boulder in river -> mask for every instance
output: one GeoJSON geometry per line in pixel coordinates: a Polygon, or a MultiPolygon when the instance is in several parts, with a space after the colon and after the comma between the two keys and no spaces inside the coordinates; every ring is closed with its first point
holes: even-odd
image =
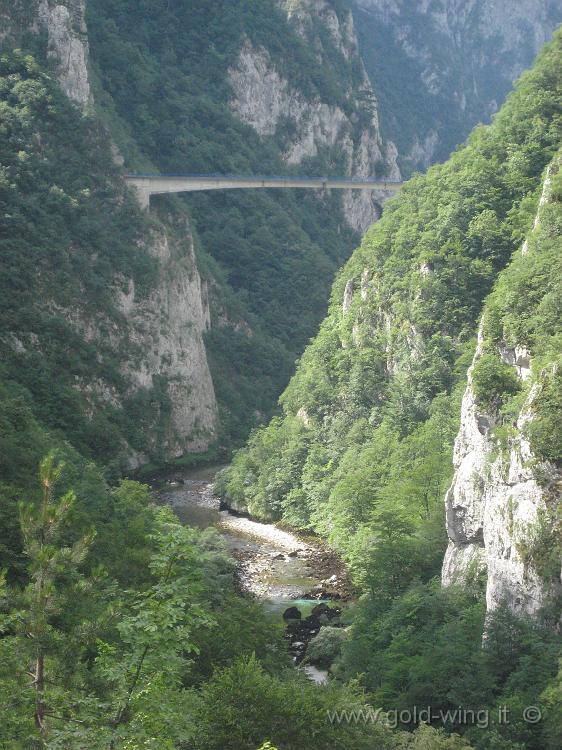
{"type": "Polygon", "coordinates": [[[283,620],[302,620],[302,613],[297,607],[293,606],[285,610],[283,614],[283,620]]]}
{"type": "Polygon", "coordinates": [[[317,618],[323,615],[329,615],[332,611],[330,607],[325,603],[320,603],[313,608],[311,614],[312,616],[317,618]]]}
{"type": "Polygon", "coordinates": [[[281,553],[277,554],[276,554],[271,558],[274,560],[283,560],[285,559],[285,555],[281,553]]]}

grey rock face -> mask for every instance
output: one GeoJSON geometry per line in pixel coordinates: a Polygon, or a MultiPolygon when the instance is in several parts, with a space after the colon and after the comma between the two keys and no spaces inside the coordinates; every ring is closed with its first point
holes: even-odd
{"type": "Polygon", "coordinates": [[[165,439],[164,451],[168,459],[177,458],[188,452],[205,451],[216,435],[217,421],[217,406],[203,339],[204,332],[211,326],[207,290],[198,273],[191,234],[187,225],[184,238],[180,241],[172,238],[164,231],[150,238],[146,249],[159,260],[160,274],[159,283],[148,299],[136,303],[134,285],[130,282],[127,293],[120,296],[120,306],[129,326],[129,339],[141,354],[139,361],[125,364],[125,372],[133,390],[152,387],[156,376],[162,376],[167,380],[171,411],[165,439]]]}
{"type": "MultiPolygon", "coordinates": [[[[214,389],[207,360],[203,337],[210,324],[207,288],[198,274],[190,228],[186,226],[182,237],[162,226],[145,240],[144,249],[158,261],[158,281],[148,297],[137,295],[133,280],[122,280],[122,287],[115,287],[115,303],[122,316],[120,320],[105,318],[90,319],[82,309],[57,310],[86,340],[95,344],[103,337],[105,345],[110,344],[128,386],[125,397],[132,396],[141,389],[149,391],[160,382],[165,382],[170,411],[156,430],[154,425],[148,427],[148,446],[168,461],[190,452],[201,452],[207,449],[216,436],[218,418],[214,389]]],[[[93,413],[99,401],[111,404],[117,408],[123,407],[122,394],[102,380],[94,381],[84,378],[76,382],[76,387],[90,402],[93,413]]],[[[123,449],[128,459],[129,469],[135,469],[148,462],[150,456],[135,451],[124,444],[123,449]]]]}
{"type": "MultiPolygon", "coordinates": [[[[562,0],[443,0],[439,2],[426,0],[353,0],[356,11],[362,19],[371,19],[372,29],[362,37],[362,48],[371,47],[375,70],[384,71],[386,87],[394,85],[393,76],[396,72],[396,85],[400,85],[403,75],[415,80],[428,107],[422,118],[416,118],[416,108],[409,108],[408,101],[400,103],[401,113],[381,111],[387,122],[404,129],[410,136],[411,145],[407,149],[400,143],[402,162],[418,169],[427,167],[434,157],[444,158],[447,152],[466,136],[479,121],[486,121],[495,112],[516,78],[531,64],[534,57],[562,20],[562,0]],[[388,59],[381,67],[376,62],[377,55],[386,55],[388,59]],[[448,128],[454,129],[459,138],[448,141],[448,128]],[[412,123],[403,123],[411,117],[412,123]]],[[[369,62],[368,66],[376,92],[379,84],[369,62]]],[[[416,86],[410,93],[415,96],[416,86]]]]}
{"type": "Polygon", "coordinates": [[[26,2],[16,2],[11,8],[9,3],[0,4],[0,43],[6,43],[11,47],[17,47],[28,32],[37,34],[44,31],[47,38],[47,56],[53,65],[61,87],[65,94],[83,109],[92,102],[88,70],[89,49],[85,16],[86,0],[26,0],[26,2]]]}
{"type": "MultiPolygon", "coordinates": [[[[532,418],[531,408],[538,389],[533,389],[517,420],[517,438],[511,443],[508,457],[498,456],[494,460],[495,446],[490,434],[490,421],[488,416],[480,413],[473,394],[471,376],[462,403],[461,427],[455,445],[454,461],[456,469],[453,483],[445,498],[449,544],[443,564],[442,579],[444,585],[470,580],[484,570],[487,575],[486,597],[488,611],[492,611],[501,603],[506,603],[515,611],[534,614],[544,605],[546,593],[541,578],[526,563],[522,553],[542,513],[546,510],[547,490],[537,482],[531,467],[533,458],[529,444],[522,432],[525,422],[532,418]]],[[[481,356],[477,351],[475,362],[481,356]]]]}
{"type": "MultiPolygon", "coordinates": [[[[460,429],[455,442],[454,457],[455,475],[445,499],[447,526],[449,542],[442,569],[443,585],[469,580],[483,572],[487,575],[486,598],[489,612],[503,602],[516,612],[534,614],[545,604],[549,593],[545,583],[529,563],[526,554],[543,519],[548,518],[549,504],[561,478],[553,465],[537,460],[525,435],[525,427],[533,418],[533,405],[540,391],[544,372],[533,375],[530,352],[522,347],[500,347],[499,354],[505,363],[512,366],[522,381],[532,380],[529,392],[516,420],[514,437],[510,438],[506,451],[499,450],[492,432],[497,417],[479,408],[473,389],[473,368],[482,355],[482,341],[480,337],[462,403],[460,429]]],[[[535,227],[540,223],[540,210],[548,199],[550,180],[547,174],[535,227]]]]}
{"type": "Polygon", "coordinates": [[[351,307],[353,301],[354,289],[354,281],[355,280],[351,279],[347,281],[345,288],[342,305],[342,310],[344,315],[348,312],[351,307]]]}
{"type": "MultiPolygon", "coordinates": [[[[324,102],[319,98],[309,99],[290,85],[277,69],[266,49],[253,47],[248,40],[241,50],[237,64],[229,72],[229,79],[233,92],[231,107],[234,113],[263,137],[274,136],[280,126],[290,122],[294,132],[283,156],[288,164],[299,164],[307,158],[317,156],[321,149],[339,149],[345,154],[346,174],[358,177],[371,177],[382,171],[391,180],[400,180],[400,172],[396,163],[397,149],[391,141],[384,143],[380,131],[376,106],[372,110],[370,122],[357,137],[353,138],[354,124],[348,115],[338,106],[324,102]]],[[[367,98],[374,102],[373,91],[359,56],[357,38],[351,13],[347,13],[344,22],[340,20],[331,5],[324,0],[312,0],[293,11],[288,3],[290,21],[299,34],[306,36],[313,17],[324,24],[337,48],[346,59],[354,59],[362,72],[362,80],[357,90],[345,92],[358,98],[367,98]]],[[[344,196],[344,212],[349,225],[358,232],[364,232],[369,225],[380,216],[380,205],[388,196],[381,192],[365,191],[345,191],[344,196]]]]}
{"type": "Polygon", "coordinates": [[[55,63],[61,87],[68,97],[82,107],[87,106],[92,100],[88,72],[88,63],[89,51],[85,19],[85,6],[86,0],[70,0],[65,4],[53,2],[49,0],[40,0],[37,12],[37,17],[40,23],[46,28],[48,36],[48,55],[55,63]]]}

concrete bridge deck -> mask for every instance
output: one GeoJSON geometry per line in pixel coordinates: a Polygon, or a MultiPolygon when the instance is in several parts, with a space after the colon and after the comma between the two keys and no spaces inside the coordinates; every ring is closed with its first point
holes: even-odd
{"type": "Polygon", "coordinates": [[[362,190],[397,191],[403,184],[399,182],[370,179],[322,177],[315,178],[286,176],[272,177],[259,177],[211,175],[169,175],[129,174],[124,177],[128,184],[136,189],[141,205],[148,209],[151,195],[188,192],[207,190],[241,189],[288,188],[362,190]]]}

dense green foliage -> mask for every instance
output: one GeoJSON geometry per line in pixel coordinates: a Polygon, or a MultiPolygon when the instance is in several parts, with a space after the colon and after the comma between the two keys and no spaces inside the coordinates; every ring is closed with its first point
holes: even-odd
{"type": "MultiPolygon", "coordinates": [[[[382,220],[374,225],[335,283],[330,313],[314,342],[305,351],[296,374],[281,399],[285,416],[253,435],[247,449],[239,452],[228,475],[222,480],[227,499],[259,516],[277,518],[324,533],[356,566],[367,546],[367,559],[388,512],[418,529],[439,510],[450,473],[450,453],[458,418],[458,399],[481,306],[499,270],[507,264],[531,223],[543,171],[557,150],[562,134],[561,82],[558,71],[562,44],[560,35],[546,48],[532,72],[525,74],[492,125],[475,130],[466,147],[456,152],[445,165],[432,168],[426,176],[414,178],[388,207],[382,220]]],[[[480,367],[487,398],[511,394],[518,389],[516,375],[500,363],[486,358],[480,367]]]]}
{"type": "MultiPolygon", "coordinates": [[[[475,394],[483,411],[488,410],[500,438],[518,416],[533,384],[538,385],[527,430],[537,458],[555,461],[559,450],[560,262],[560,214],[557,152],[562,139],[562,36],[559,32],[489,127],[476,129],[467,144],[446,163],[409,182],[369,233],[335,283],[330,312],[281,399],[284,415],[256,432],[219,481],[223,494],[238,508],[319,532],[343,553],[364,593],[335,671],[342,680],[359,676],[375,704],[391,713],[430,705],[446,729],[459,731],[475,748],[557,748],[560,695],[556,666],[561,640],[542,624],[519,619],[501,606],[487,622],[484,645],[483,580],[475,580],[471,590],[441,589],[434,579],[440,570],[445,544],[442,502],[451,473],[451,451],[479,318],[483,312],[482,354],[473,371],[475,394]],[[533,363],[532,378],[521,382],[505,351],[525,347],[533,363]],[[540,188],[550,163],[551,197],[541,208],[539,225],[532,229],[540,188]],[[522,720],[525,705],[543,708],[542,720],[535,724],[522,720]],[[453,714],[460,707],[475,711],[474,719],[453,714]],[[511,718],[501,721],[503,707],[511,718]]],[[[529,536],[529,548],[521,551],[527,563],[545,577],[558,578],[560,562],[559,484],[550,485],[548,515],[529,536]]],[[[542,614],[547,624],[557,621],[557,607],[542,614]]]]}
{"type": "Polygon", "coordinates": [[[534,405],[535,420],[528,426],[528,433],[533,450],[536,455],[559,466],[562,465],[562,429],[559,417],[562,410],[562,375],[559,365],[555,372],[551,372],[544,380],[541,391],[534,405]]]}
{"type": "MultiPolygon", "coordinates": [[[[196,683],[204,661],[194,669],[191,654],[207,641],[206,631],[216,626],[216,613],[244,612],[245,603],[233,601],[233,568],[218,535],[198,535],[180,526],[170,513],[150,504],[147,488],[128,481],[109,491],[99,475],[92,472],[84,495],[86,473],[74,456],[64,466],[52,455],[42,466],[42,500],[22,511],[23,551],[29,583],[26,589],[12,588],[3,606],[1,650],[2,676],[0,683],[4,719],[0,735],[0,747],[130,747],[145,742],[150,746],[173,747],[192,732],[181,699],[187,685],[196,683]],[[75,496],[64,489],[79,470],[82,478],[75,496]],[[26,673],[33,663],[34,680],[26,673]]],[[[263,615],[254,609],[252,625],[245,630],[246,646],[270,664],[284,662],[275,631],[263,623],[263,615]]],[[[224,648],[244,653],[244,645],[236,641],[223,630],[224,648]]],[[[215,664],[212,653],[206,657],[207,670],[215,664]]],[[[225,665],[224,652],[215,663],[225,665]]]]}
{"type": "Polygon", "coordinates": [[[123,750],[133,748],[212,750],[254,750],[268,737],[282,750],[298,750],[312,733],[326,749],[348,750],[423,747],[422,736],[451,748],[469,747],[453,738],[449,744],[433,729],[407,736],[393,731],[382,721],[330,720],[340,712],[371,711],[358,685],[317,687],[289,667],[278,628],[266,619],[261,608],[239,598],[233,590],[233,564],[216,532],[195,532],[180,525],[169,511],[151,505],[147,487],[128,481],[111,490],[92,469],[86,493],[80,480],[77,493],[68,489],[72,477],[88,475],[74,455],[64,465],[53,452],[42,462],[37,500],[21,507],[20,521],[23,538],[22,585],[0,583],[0,697],[3,708],[0,747],[6,750],[53,749],[123,750]]]}
{"type": "MultiPolygon", "coordinates": [[[[414,585],[389,605],[383,597],[366,596],[359,605],[350,638],[344,640],[344,655],[337,667],[339,680],[324,688],[315,687],[288,667],[277,628],[264,618],[261,608],[240,599],[233,591],[233,564],[216,532],[196,533],[180,526],[170,513],[150,504],[146,487],[129,481],[110,491],[95,470],[86,471],[71,454],[64,465],[53,454],[43,463],[37,500],[22,508],[23,556],[7,560],[10,568],[18,558],[24,587],[14,584],[3,593],[0,621],[0,692],[3,708],[0,747],[12,750],[34,747],[103,750],[123,748],[191,748],[195,750],[254,750],[266,737],[281,750],[298,750],[312,733],[325,747],[344,750],[418,748],[523,748],[556,750],[560,696],[553,673],[560,644],[556,636],[500,610],[489,623],[485,649],[480,646],[484,610],[475,592],[443,591],[436,585],[414,585]],[[398,714],[415,706],[432,708],[448,730],[467,732],[471,742],[424,727],[409,735],[409,722],[398,714]],[[522,707],[538,704],[539,692],[544,713],[540,726],[521,721],[522,707]],[[360,671],[365,675],[367,694],[352,681],[347,687],[340,681],[360,671]],[[459,705],[478,716],[466,722],[455,713],[459,705]],[[512,720],[504,727],[500,717],[505,705],[512,720]],[[75,478],[78,492],[67,489],[75,478]]],[[[395,549],[394,570],[401,568],[411,552],[407,545],[395,549]]],[[[391,558],[379,561],[390,578],[393,573],[391,558]]]]}
{"type": "Polygon", "coordinates": [[[349,636],[345,629],[337,627],[323,626],[315,637],[311,641],[307,648],[306,657],[306,661],[322,668],[328,669],[340,655],[343,644],[349,636]]]}
{"type": "Polygon", "coordinates": [[[556,743],[546,738],[556,729],[557,707],[546,708],[541,695],[545,689],[555,691],[558,685],[555,670],[561,646],[559,636],[530,620],[518,618],[502,607],[487,619],[486,640],[482,643],[485,609],[477,588],[470,590],[443,589],[435,582],[414,584],[388,607],[371,594],[361,601],[339,668],[340,678],[362,674],[367,686],[372,692],[372,703],[392,712],[406,712],[398,723],[406,727],[412,707],[425,708],[430,706],[436,722],[463,734],[475,748],[521,748],[541,750],[554,750],[556,743]],[[540,723],[525,722],[521,713],[526,706],[541,706],[543,713],[540,723]],[[501,711],[505,706],[506,711],[503,722],[501,711]]]}
{"type": "MultiPolygon", "coordinates": [[[[156,277],[156,265],[138,244],[149,226],[122,183],[113,164],[107,138],[96,119],[81,115],[31,57],[3,54],[0,63],[0,205],[2,229],[0,243],[0,348],[2,355],[0,379],[15,381],[26,388],[32,411],[43,424],[62,433],[80,452],[106,463],[119,456],[123,438],[140,447],[146,444],[146,438],[128,414],[90,393],[89,397],[75,389],[76,383],[103,382],[124,400],[129,388],[122,372],[123,359],[134,354],[133,348],[116,353],[105,333],[124,319],[115,303],[115,288],[132,280],[140,297],[148,292],[156,277]],[[99,341],[89,341],[78,330],[95,319],[100,331],[99,341]]],[[[156,397],[146,413],[147,424],[154,420],[158,409],[156,397]]]]}
{"type": "Polygon", "coordinates": [[[493,354],[485,354],[476,361],[473,371],[473,388],[477,402],[481,408],[491,411],[499,409],[503,403],[520,390],[520,385],[516,374],[512,367],[493,354]]]}

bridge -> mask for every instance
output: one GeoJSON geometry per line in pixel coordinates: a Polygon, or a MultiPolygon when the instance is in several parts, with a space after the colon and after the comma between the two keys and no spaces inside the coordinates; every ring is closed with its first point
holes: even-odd
{"type": "Polygon", "coordinates": [[[276,177],[183,174],[172,175],[138,174],[129,174],[124,177],[128,184],[136,190],[141,207],[148,209],[151,195],[212,190],[289,188],[360,190],[397,191],[403,186],[401,182],[359,178],[305,177],[280,176],[276,177]]]}

